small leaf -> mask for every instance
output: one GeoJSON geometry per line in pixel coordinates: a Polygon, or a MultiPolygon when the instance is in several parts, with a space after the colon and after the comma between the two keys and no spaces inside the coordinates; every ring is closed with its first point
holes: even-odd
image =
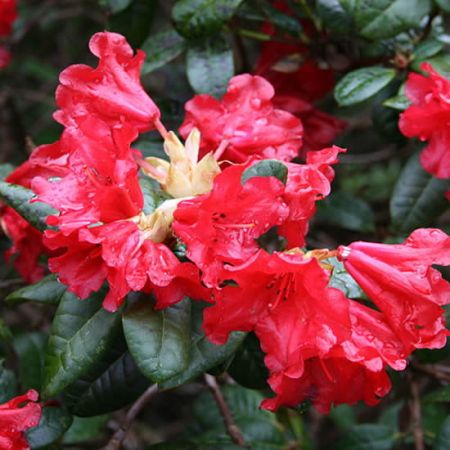
{"type": "Polygon", "coordinates": [[[450,401],[450,387],[446,386],[438,389],[430,393],[423,397],[423,401],[429,403],[449,403],[450,401]]]}
{"type": "Polygon", "coordinates": [[[398,95],[388,99],[383,102],[383,106],[391,108],[396,110],[403,111],[407,109],[411,104],[410,100],[404,95],[398,95]]]}
{"type": "Polygon", "coordinates": [[[225,40],[220,35],[213,38],[205,39],[197,43],[190,46],[187,52],[187,76],[190,84],[196,93],[204,93],[216,96],[220,96],[225,93],[229,80],[234,74],[234,70],[233,53],[231,48],[225,40]]]}
{"type": "Polygon", "coordinates": [[[347,106],[362,102],[368,99],[377,93],[386,86],[394,79],[396,74],[395,70],[376,66],[372,66],[356,70],[345,75],[336,85],[334,94],[337,102],[340,106],[347,106]]]}
{"type": "Polygon", "coordinates": [[[415,48],[414,53],[414,59],[416,60],[423,61],[435,55],[441,51],[444,47],[444,43],[432,38],[423,41],[415,48]]]}
{"type": "Polygon", "coordinates": [[[26,220],[37,229],[42,231],[47,228],[46,221],[47,216],[56,213],[56,210],[44,203],[40,202],[31,202],[29,201],[36,197],[32,190],[16,185],[2,181],[0,181],[0,197],[6,204],[14,209],[26,220]]]}
{"type": "Polygon", "coordinates": [[[449,415],[443,424],[441,429],[438,435],[434,445],[433,450],[448,450],[450,447],[450,417],[449,415]]]}
{"type": "Polygon", "coordinates": [[[186,40],[174,30],[168,30],[149,37],[145,41],[141,47],[143,51],[145,51],[147,56],[142,69],[142,74],[147,74],[163,66],[177,57],[186,49],[186,40]]]}
{"type": "Polygon", "coordinates": [[[181,385],[227,360],[237,349],[240,345],[245,337],[246,333],[239,332],[235,332],[231,334],[226,344],[220,346],[212,344],[205,335],[202,328],[203,316],[202,312],[205,305],[198,302],[193,302],[192,320],[191,343],[191,352],[187,367],[178,375],[159,384],[160,388],[165,389],[173,388],[181,385]]]}
{"type": "Polygon", "coordinates": [[[242,173],[241,180],[241,184],[243,185],[250,179],[254,177],[268,177],[272,176],[280,180],[285,185],[287,181],[288,169],[286,165],[276,160],[263,160],[253,165],[242,173]]]}
{"type": "Polygon", "coordinates": [[[354,26],[353,16],[355,11],[351,1],[343,0],[316,0],[316,8],[318,14],[327,28],[336,33],[343,34],[347,34],[354,26]]]}
{"type": "Polygon", "coordinates": [[[142,373],[155,382],[162,382],[182,372],[188,364],[190,348],[190,328],[191,324],[190,313],[191,307],[189,298],[161,311],[155,311],[149,299],[147,298],[132,306],[123,316],[123,327],[130,352],[142,373]]]}
{"type": "Polygon", "coordinates": [[[14,338],[13,344],[15,351],[19,358],[19,370],[21,385],[24,390],[33,389],[40,391],[42,383],[44,363],[44,358],[45,350],[48,338],[46,334],[39,332],[32,332],[20,335],[14,338]]]}
{"type": "Polygon", "coordinates": [[[23,287],[9,294],[5,299],[6,303],[13,304],[26,301],[31,301],[46,304],[58,304],[61,299],[62,295],[66,292],[67,288],[66,286],[58,282],[56,276],[51,274],[34,284],[23,287]]]}
{"type": "Polygon", "coordinates": [[[410,158],[403,170],[398,180],[391,198],[390,209],[393,226],[400,232],[407,233],[417,228],[430,225],[448,206],[448,202],[445,197],[445,193],[450,187],[450,181],[434,178],[423,169],[419,161],[419,154],[417,153],[410,158]]]}
{"type": "Polygon", "coordinates": [[[353,196],[342,191],[337,191],[318,204],[317,218],[321,223],[338,226],[342,228],[354,231],[369,232],[375,230],[375,221],[374,214],[369,204],[361,199],[353,196]]]}
{"type": "Polygon", "coordinates": [[[70,426],[72,422],[72,417],[65,408],[61,407],[48,405],[44,407],[42,413],[39,425],[26,431],[26,437],[29,444],[32,449],[40,449],[53,443],[60,439],[65,432],[70,426]]]}
{"type": "Polygon", "coordinates": [[[335,258],[330,258],[325,261],[333,266],[332,275],[330,279],[329,286],[339,289],[350,299],[355,299],[363,297],[363,291],[357,283],[345,269],[344,265],[339,261],[335,258]]]}
{"type": "Polygon", "coordinates": [[[146,176],[140,177],[139,183],[143,194],[144,200],[143,212],[148,215],[152,213],[160,204],[171,197],[161,189],[160,185],[154,180],[146,176]]]}
{"type": "Polygon", "coordinates": [[[12,164],[6,163],[2,163],[4,164],[0,164],[0,180],[2,181],[14,170],[14,166],[12,164]]]}
{"type": "Polygon", "coordinates": [[[125,9],[130,5],[132,0],[100,0],[100,3],[104,6],[108,8],[110,12],[114,14],[120,12],[125,9]]]}
{"type": "Polygon", "coordinates": [[[435,0],[436,4],[445,12],[450,13],[450,0],[435,0]]]}
{"type": "Polygon", "coordinates": [[[103,295],[99,293],[93,294],[89,299],[81,300],[68,290],[63,296],[56,312],[50,332],[45,361],[43,397],[51,397],[56,395],[73,382],[84,374],[104,355],[112,341],[120,330],[120,312],[112,313],[108,312],[102,308],[102,301],[103,295]]]}
{"type": "Polygon", "coordinates": [[[336,450],[390,450],[394,447],[395,441],[395,432],[391,427],[383,425],[371,424],[361,424],[350,429],[341,440],[339,440],[336,446],[336,450]]]}
{"type": "Polygon", "coordinates": [[[211,35],[219,31],[223,26],[233,15],[243,0],[178,0],[172,10],[172,17],[178,31],[184,36],[189,38],[200,37],[206,35],[211,35]]]}
{"type": "Polygon", "coordinates": [[[4,367],[4,360],[0,358],[0,404],[5,402],[16,396],[17,391],[16,390],[16,379],[14,373],[4,367]]]}

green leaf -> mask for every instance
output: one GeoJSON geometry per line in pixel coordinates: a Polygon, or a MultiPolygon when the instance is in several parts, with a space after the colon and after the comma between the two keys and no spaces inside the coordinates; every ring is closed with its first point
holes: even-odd
{"type": "Polygon", "coordinates": [[[16,379],[14,373],[4,367],[4,360],[0,358],[0,404],[5,402],[16,396],[17,391],[16,390],[16,379]]]}
{"type": "Polygon", "coordinates": [[[404,95],[398,95],[388,99],[383,102],[383,106],[391,108],[396,110],[403,111],[408,108],[411,104],[410,100],[404,95]]]}
{"type": "Polygon", "coordinates": [[[231,334],[226,344],[220,346],[212,344],[205,335],[202,328],[203,316],[202,312],[205,305],[198,302],[194,302],[192,312],[191,351],[190,358],[187,366],[182,373],[160,384],[160,388],[165,389],[173,388],[181,385],[191,380],[214,367],[226,361],[237,349],[245,338],[246,333],[239,332],[235,332],[231,334]]]}
{"type": "Polygon", "coordinates": [[[448,450],[450,447],[450,416],[448,416],[443,425],[438,435],[434,445],[433,450],[448,450]]]}
{"type": "Polygon", "coordinates": [[[414,51],[414,60],[424,61],[440,52],[444,47],[444,43],[432,38],[430,38],[418,44],[414,51]]]}
{"type": "Polygon", "coordinates": [[[403,233],[407,233],[417,228],[430,225],[448,206],[448,202],[445,197],[445,193],[450,187],[450,181],[434,178],[423,169],[419,161],[419,154],[417,153],[410,158],[403,170],[394,189],[390,204],[390,210],[393,226],[399,231],[403,233]]]}
{"type": "Polygon", "coordinates": [[[31,190],[18,185],[0,181],[0,197],[6,204],[14,209],[26,220],[37,229],[43,231],[48,227],[45,222],[48,215],[56,214],[56,210],[46,204],[39,202],[29,202],[36,196],[31,190]]]}
{"type": "Polygon", "coordinates": [[[384,39],[392,37],[411,28],[417,28],[425,16],[430,13],[431,7],[431,0],[361,0],[357,5],[355,19],[361,35],[366,38],[374,40],[384,39]]]}
{"type": "Polygon", "coordinates": [[[204,93],[216,96],[222,96],[226,91],[228,82],[234,73],[233,51],[225,40],[220,35],[213,38],[205,39],[190,46],[187,52],[187,76],[190,84],[196,93],[204,93]]]}
{"type": "Polygon", "coordinates": [[[40,281],[34,284],[23,287],[9,294],[5,299],[6,303],[13,304],[26,301],[31,301],[46,304],[58,304],[62,296],[66,291],[68,287],[58,282],[56,275],[49,275],[40,281]]]}
{"type": "Polygon", "coordinates": [[[186,49],[186,40],[174,30],[169,30],[151,36],[145,40],[141,48],[145,51],[147,56],[142,69],[142,74],[147,74],[163,66],[177,57],[186,49]]]}
{"type": "Polygon", "coordinates": [[[25,432],[28,443],[32,449],[39,449],[47,446],[59,440],[70,426],[72,422],[72,417],[65,408],[54,406],[45,406],[43,409],[39,425],[36,427],[32,428],[25,432]]]}
{"type": "Polygon", "coordinates": [[[268,376],[268,371],[264,363],[264,354],[261,349],[258,338],[253,333],[249,333],[246,337],[243,343],[239,348],[232,362],[227,371],[235,381],[246,388],[255,389],[264,389],[268,388],[267,380],[268,376]]]}
{"type": "Polygon", "coordinates": [[[94,369],[67,388],[65,397],[65,401],[70,411],[77,416],[86,417],[95,416],[120,409],[135,401],[149,386],[150,382],[139,370],[130,354],[122,349],[122,351],[115,351],[111,349],[110,354],[103,358],[94,369]]]}
{"type": "Polygon", "coordinates": [[[349,298],[354,299],[363,297],[363,291],[357,283],[345,269],[344,265],[339,261],[335,258],[330,258],[325,261],[333,266],[333,270],[332,275],[330,279],[329,286],[339,289],[349,298]]]}
{"type": "MultiPolygon", "coordinates": [[[[450,79],[450,55],[448,54],[441,54],[428,59],[427,62],[429,62],[435,70],[443,76],[449,79],[450,79]]],[[[415,68],[419,69],[419,64],[415,68]]]]}
{"type": "Polygon", "coordinates": [[[254,177],[268,177],[272,176],[280,180],[284,185],[287,182],[288,170],[287,166],[277,160],[264,160],[255,164],[243,172],[241,178],[241,184],[243,185],[250,179],[254,177]]]}
{"type": "Polygon", "coordinates": [[[105,353],[120,330],[120,312],[111,313],[103,309],[102,304],[103,295],[99,293],[93,294],[89,299],[81,300],[68,291],[63,295],[57,310],[51,327],[45,360],[45,367],[43,393],[43,397],[51,397],[56,395],[66,387],[87,372],[105,353]]]}
{"type": "Polygon", "coordinates": [[[75,417],[72,424],[65,434],[63,440],[63,444],[74,444],[81,443],[87,440],[97,438],[101,433],[108,419],[108,415],[101,415],[87,418],[75,417]]]}
{"type": "Polygon", "coordinates": [[[450,13],[450,0],[435,0],[436,4],[445,12],[450,13]]]}
{"type": "Polygon", "coordinates": [[[139,48],[148,35],[157,6],[158,0],[133,0],[128,7],[122,10],[117,14],[110,16],[108,23],[108,30],[122,34],[126,37],[130,44],[134,48],[139,48]]]}
{"type": "Polygon", "coordinates": [[[337,191],[318,204],[317,219],[324,224],[338,226],[345,229],[362,232],[369,232],[375,230],[375,220],[373,211],[368,203],[359,198],[342,191],[337,191]]]}
{"type": "Polygon", "coordinates": [[[152,213],[163,202],[171,197],[161,189],[160,185],[154,180],[146,176],[140,177],[139,183],[143,194],[144,200],[143,212],[148,215],[152,213]]]}
{"type": "Polygon", "coordinates": [[[169,308],[159,311],[154,310],[149,298],[145,298],[131,307],[123,316],[123,328],[130,352],[142,373],[155,382],[161,382],[171,378],[184,370],[188,364],[190,348],[191,306],[189,299],[185,299],[169,308]]]}
{"type": "MultiPolygon", "coordinates": [[[[292,35],[297,36],[302,32],[302,26],[297,18],[296,18],[284,13],[267,2],[261,0],[257,5],[262,11],[264,21],[270,21],[272,25],[274,25],[280,29],[280,31],[286,32],[292,35]]],[[[248,6],[253,10],[253,5],[248,6]]]]}
{"type": "Polygon", "coordinates": [[[316,0],[316,9],[319,16],[327,28],[336,33],[342,34],[346,34],[350,32],[354,26],[353,16],[355,12],[354,8],[355,8],[353,0],[316,0]]]}
{"type": "Polygon", "coordinates": [[[384,425],[370,424],[361,424],[363,425],[358,425],[347,431],[344,437],[337,442],[336,450],[389,450],[393,448],[395,443],[395,433],[392,428],[384,425]]]}
{"type": "Polygon", "coordinates": [[[47,335],[40,332],[31,332],[14,337],[13,344],[15,351],[19,358],[19,371],[21,383],[23,390],[34,389],[40,391],[42,384],[44,364],[44,357],[47,340],[47,335]]]}
{"type": "Polygon", "coordinates": [[[362,102],[368,99],[377,93],[386,86],[394,79],[396,74],[395,70],[376,66],[372,66],[356,70],[345,75],[336,85],[334,93],[337,103],[341,106],[347,106],[362,102]]]}
{"type": "Polygon", "coordinates": [[[188,38],[200,37],[206,35],[211,35],[219,31],[223,26],[233,15],[243,0],[178,0],[175,5],[172,11],[172,17],[178,31],[184,36],[188,38]]]}
{"type": "Polygon", "coordinates": [[[9,342],[12,340],[13,336],[11,330],[2,318],[0,318],[0,343],[3,342],[9,342]]]}
{"type": "Polygon", "coordinates": [[[4,164],[0,164],[0,180],[2,181],[14,170],[14,166],[12,164],[8,163],[2,163],[4,164]]]}

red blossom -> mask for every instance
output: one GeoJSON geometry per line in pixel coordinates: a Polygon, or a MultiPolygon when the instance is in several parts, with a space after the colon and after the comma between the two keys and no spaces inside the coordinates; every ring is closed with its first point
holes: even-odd
{"type": "Polygon", "coordinates": [[[289,213],[286,219],[278,229],[278,233],[286,238],[288,242],[288,248],[304,246],[309,223],[316,210],[316,201],[321,200],[329,194],[331,189],[330,184],[334,177],[334,171],[330,166],[338,162],[338,154],[347,151],[339,147],[334,146],[317,152],[311,152],[307,154],[306,164],[301,164],[287,163],[288,169],[288,177],[285,192],[283,197],[289,208],[289,213]]]}
{"type": "Polygon", "coordinates": [[[145,92],[140,81],[140,70],[146,55],[140,49],[135,55],[124,37],[118,34],[109,32],[102,32],[94,35],[90,40],[89,47],[92,53],[99,58],[99,65],[95,68],[79,64],[68,67],[60,75],[60,84],[56,93],[56,99],[60,110],[55,113],[55,119],[66,126],[83,117],[94,115],[102,119],[111,126],[124,121],[142,131],[146,131],[154,127],[153,122],[159,119],[160,113],[158,108],[145,92]]]}
{"type": "Polygon", "coordinates": [[[0,448],[6,450],[29,450],[30,448],[23,432],[38,425],[41,415],[41,404],[35,403],[38,399],[38,393],[33,390],[29,390],[26,394],[14,398],[5,403],[0,405],[0,448]]]}
{"type": "Polygon", "coordinates": [[[17,17],[16,0],[2,0],[0,3],[0,36],[5,37],[9,35],[12,30],[12,26],[17,17]]]}
{"type": "Polygon", "coordinates": [[[202,136],[201,147],[201,156],[218,148],[221,143],[226,146],[220,159],[236,162],[244,162],[252,155],[288,161],[296,156],[302,142],[303,127],[300,121],[290,113],[275,108],[272,102],[274,91],[270,83],[258,76],[243,74],[232,78],[229,83],[228,90],[222,100],[218,100],[206,94],[198,95],[185,104],[186,116],[180,128],[181,134],[185,139],[193,128],[198,128],[202,136]]]}
{"type": "Polygon", "coordinates": [[[5,69],[9,64],[11,60],[11,54],[7,48],[5,46],[1,45],[0,46],[0,70],[5,69]]]}
{"type": "Polygon", "coordinates": [[[187,255],[203,272],[203,280],[207,286],[215,286],[219,283],[221,268],[225,262],[235,264],[241,263],[258,251],[256,239],[274,226],[278,225],[286,218],[288,211],[282,199],[284,188],[283,183],[274,177],[257,177],[251,178],[242,185],[241,176],[247,166],[229,166],[215,178],[213,188],[211,192],[180,203],[175,211],[173,227],[174,233],[187,245],[187,255]]]}
{"type": "Polygon", "coordinates": [[[410,72],[406,85],[406,94],[412,103],[400,117],[399,126],[402,133],[408,137],[417,137],[423,141],[429,141],[427,145],[420,155],[420,162],[426,171],[439,178],[450,178],[450,129],[448,125],[450,118],[450,81],[436,72],[429,63],[423,63],[420,68],[429,75],[427,76],[410,72]]]}
{"type": "Polygon", "coordinates": [[[450,237],[438,229],[418,229],[411,234],[403,244],[392,245],[363,242],[355,242],[346,247],[339,247],[339,257],[344,263],[345,267],[383,314],[391,328],[402,341],[406,348],[439,348],[445,345],[448,332],[445,327],[443,305],[450,303],[449,283],[443,279],[439,271],[433,268],[431,264],[450,265],[450,237]]]}

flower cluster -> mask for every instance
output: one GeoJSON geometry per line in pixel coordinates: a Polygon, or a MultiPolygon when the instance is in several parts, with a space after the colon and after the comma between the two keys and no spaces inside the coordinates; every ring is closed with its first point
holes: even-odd
{"type": "Polygon", "coordinates": [[[294,406],[309,398],[324,413],[334,404],[364,401],[371,406],[389,391],[391,383],[385,369],[404,370],[407,356],[416,348],[442,348],[447,337],[442,306],[450,302],[448,284],[431,264],[450,264],[450,238],[440,230],[418,229],[402,244],[393,245],[358,242],[330,251],[325,249],[305,250],[309,223],[319,201],[328,195],[334,175],[333,166],[344,149],[334,146],[308,153],[304,164],[294,163],[305,135],[301,120],[275,103],[273,86],[262,77],[245,74],[232,78],[223,100],[204,95],[195,97],[186,104],[186,118],[179,132],[186,140],[184,145],[173,132],[167,132],[160,120],[160,112],[141,85],[138,74],[144,57],[142,51],[135,54],[122,36],[108,32],[95,34],[90,43],[91,51],[100,59],[97,68],[79,65],[69,67],[61,75],[56,97],[59,109],[54,117],[65,127],[58,142],[37,148],[26,163],[15,171],[10,180],[32,188],[38,199],[59,211],[46,219],[51,228],[44,232],[43,243],[50,255],[47,265],[69,289],[83,299],[107,282],[110,287],[103,304],[108,311],[117,311],[130,291],[152,292],[158,308],[169,307],[187,296],[212,303],[204,312],[204,331],[212,342],[223,345],[232,331],[253,331],[260,340],[274,397],[265,400],[261,406],[272,411],[283,405],[294,406]],[[371,305],[347,298],[342,291],[329,286],[333,270],[331,257],[339,258],[370,299],[371,305]],[[163,137],[167,159],[147,158],[131,146],[140,133],[156,128],[163,137]],[[285,243],[269,252],[259,244],[269,231],[285,243]],[[160,192],[150,202],[146,198],[140,183],[148,183],[160,192]]]}
{"type": "Polygon", "coordinates": [[[450,117],[450,81],[436,72],[429,63],[423,63],[420,69],[429,76],[414,73],[410,73],[407,80],[405,93],[412,103],[400,117],[399,128],[406,137],[417,137],[422,141],[429,141],[427,145],[420,155],[420,161],[425,170],[438,178],[450,179],[450,130],[448,124],[450,117]]]}
{"type": "Polygon", "coordinates": [[[0,405],[0,448],[7,450],[28,450],[30,448],[24,435],[24,431],[29,429],[38,425],[40,420],[42,408],[40,404],[35,402],[39,399],[36,391],[30,390],[25,394],[14,398],[5,403],[0,405]]]}

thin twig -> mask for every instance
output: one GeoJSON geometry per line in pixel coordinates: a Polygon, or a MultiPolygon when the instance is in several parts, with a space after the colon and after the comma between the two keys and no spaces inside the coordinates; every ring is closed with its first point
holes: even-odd
{"type": "Polygon", "coordinates": [[[158,391],[158,387],[156,384],[149,387],[136,401],[131,407],[126,414],[125,419],[121,425],[106,445],[100,450],[119,450],[122,446],[122,444],[132,423],[136,417],[141,411],[145,406],[151,398],[153,398],[158,391]]]}
{"type": "Polygon", "coordinates": [[[205,382],[207,386],[211,392],[216,402],[223,419],[227,432],[234,443],[242,447],[248,447],[244,439],[240,430],[233,419],[232,414],[225,400],[218,384],[215,378],[212,375],[206,374],[204,376],[205,382]]]}
{"type": "Polygon", "coordinates": [[[443,381],[450,382],[450,374],[445,371],[440,370],[440,367],[432,364],[423,364],[416,362],[412,362],[412,367],[433,377],[441,381],[443,381]]]}
{"type": "Polygon", "coordinates": [[[411,402],[411,416],[412,422],[411,424],[414,438],[415,446],[415,450],[425,450],[424,435],[422,425],[421,408],[419,386],[417,380],[412,379],[410,380],[411,402]]]}

